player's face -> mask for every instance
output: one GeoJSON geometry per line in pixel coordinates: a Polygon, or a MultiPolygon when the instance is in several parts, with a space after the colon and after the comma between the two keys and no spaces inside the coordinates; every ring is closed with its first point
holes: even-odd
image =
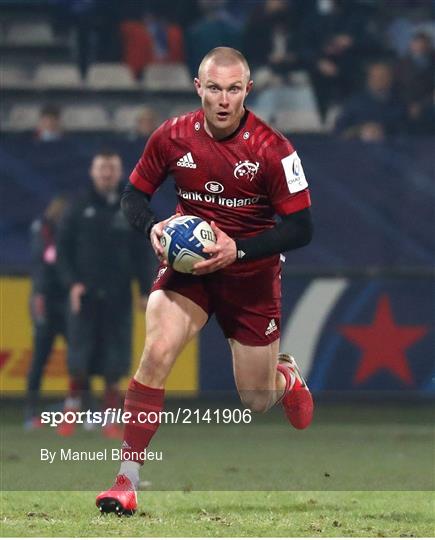
{"type": "Polygon", "coordinates": [[[224,138],[236,130],[244,113],[244,101],[253,84],[248,78],[245,67],[242,63],[237,63],[227,66],[216,65],[213,61],[209,61],[195,80],[195,86],[201,99],[206,121],[206,129],[214,138],[224,138]]]}
{"type": "Polygon", "coordinates": [[[96,189],[99,193],[106,194],[116,191],[121,180],[122,176],[122,164],[119,156],[112,156],[108,157],[104,156],[96,156],[93,160],[90,171],[91,178],[96,189]]]}

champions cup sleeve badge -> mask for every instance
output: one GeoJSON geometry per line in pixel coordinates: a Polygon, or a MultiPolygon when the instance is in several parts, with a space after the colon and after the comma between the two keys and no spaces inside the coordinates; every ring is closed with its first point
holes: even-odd
{"type": "Polygon", "coordinates": [[[234,177],[237,179],[246,179],[251,182],[255,177],[259,169],[259,162],[254,163],[247,160],[239,161],[236,165],[234,169],[234,177]]]}

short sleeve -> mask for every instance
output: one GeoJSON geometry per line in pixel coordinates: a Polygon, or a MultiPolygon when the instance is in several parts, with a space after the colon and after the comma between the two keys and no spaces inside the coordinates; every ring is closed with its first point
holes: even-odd
{"type": "Polygon", "coordinates": [[[166,127],[167,121],[152,134],[148,140],[142,155],[132,172],[129,179],[136,188],[150,195],[154,193],[166,178],[168,171],[168,161],[166,157],[167,136],[166,127]]]}
{"type": "Polygon", "coordinates": [[[270,145],[265,154],[267,176],[266,180],[268,193],[271,203],[278,215],[287,215],[304,209],[311,206],[310,195],[307,182],[300,158],[295,150],[288,140],[283,137],[276,144],[270,145]]]}

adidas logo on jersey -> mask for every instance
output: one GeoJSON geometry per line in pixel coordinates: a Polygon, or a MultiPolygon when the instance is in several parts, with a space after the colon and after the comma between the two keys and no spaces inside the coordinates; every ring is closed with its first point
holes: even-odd
{"type": "Polygon", "coordinates": [[[268,335],[269,335],[278,329],[277,326],[275,319],[273,319],[275,318],[271,319],[265,332],[266,337],[268,335]]]}
{"type": "Polygon", "coordinates": [[[181,158],[177,162],[177,166],[191,168],[196,170],[197,166],[193,159],[191,152],[189,152],[186,154],[181,158]]]}

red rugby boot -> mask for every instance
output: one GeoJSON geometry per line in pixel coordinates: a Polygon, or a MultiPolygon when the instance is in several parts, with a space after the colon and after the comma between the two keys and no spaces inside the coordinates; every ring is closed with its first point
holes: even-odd
{"type": "Polygon", "coordinates": [[[280,371],[285,370],[289,373],[289,382],[288,386],[292,388],[285,393],[281,401],[283,406],[284,411],[290,423],[297,429],[305,429],[312,423],[314,405],[312,397],[307,385],[300,372],[295,360],[292,356],[286,354],[280,353],[278,359],[280,371]]]}
{"type": "Polygon", "coordinates": [[[118,475],[113,486],[108,490],[100,493],[96,499],[96,505],[102,513],[116,512],[118,516],[125,515],[133,515],[137,508],[137,500],[136,491],[130,480],[124,475],[118,475]]]}

